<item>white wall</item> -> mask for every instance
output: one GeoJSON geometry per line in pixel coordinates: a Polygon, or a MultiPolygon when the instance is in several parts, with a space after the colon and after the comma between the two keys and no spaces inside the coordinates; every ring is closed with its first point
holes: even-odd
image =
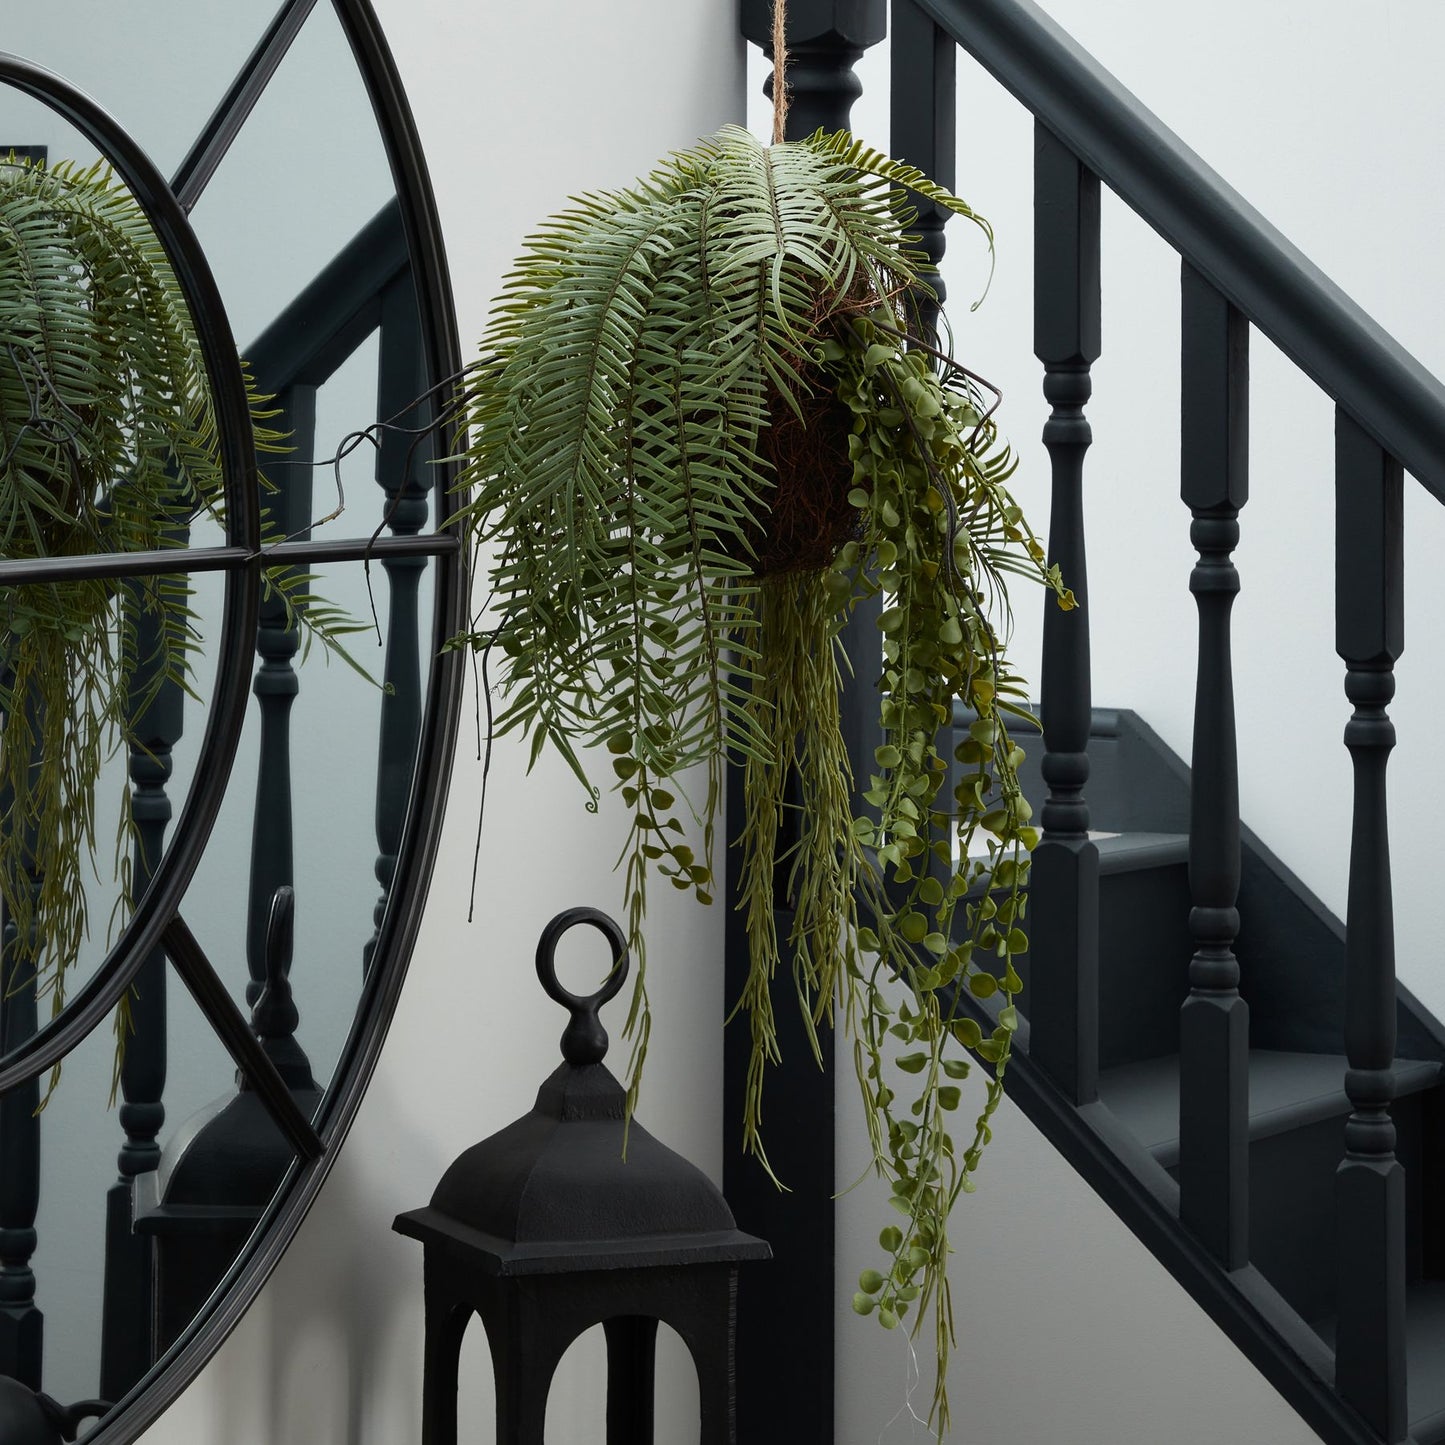
{"type": "MultiPolygon", "coordinates": [[[[346,1153],[278,1274],[216,1361],[147,1438],[147,1445],[387,1445],[416,1437],[420,1363],[419,1250],[387,1232],[394,1211],[421,1202],[451,1156],[526,1107],[557,1022],[529,979],[532,940],[555,905],[584,901],[615,907],[612,820],[587,818],[554,768],[523,781],[510,752],[499,758],[477,925],[462,925],[477,770],[462,759],[431,908],[390,1042],[346,1153]]],[[[1430,365],[1445,367],[1445,329],[1434,250],[1441,204],[1431,168],[1443,105],[1432,72],[1445,21],[1430,0],[1379,0],[1367,17],[1341,0],[1222,0],[1195,12],[1141,0],[1050,0],[1048,8],[1430,365]]],[[[965,1214],[960,1259],[963,1351],[954,1391],[959,1441],[1019,1442],[1256,1439],[1293,1445],[1313,1436],[1015,1113],[1008,1116],[965,1214]]],[[[478,332],[487,300],[522,231],[569,190],[625,181],[661,150],[738,113],[734,6],[709,0],[464,7],[447,0],[381,0],[440,191],[465,334],[478,332]]],[[[1343,892],[1348,773],[1338,738],[1346,713],[1331,638],[1330,413],[1255,346],[1254,487],[1239,555],[1245,590],[1236,609],[1246,818],[1335,906],[1343,892]]],[[[1106,210],[1105,355],[1097,367],[1089,499],[1097,701],[1138,707],[1178,749],[1187,749],[1192,678],[1187,517],[1177,499],[1176,266],[1162,247],[1114,208],[1106,210]]],[[[1042,517],[1041,403],[1029,343],[1029,123],[963,61],[960,190],[998,223],[1001,266],[992,297],[974,321],[954,305],[966,360],[1001,381],[1025,463],[1019,494],[1042,517]]],[[[655,1132],[718,1172],[718,918],[658,909],[655,959],[659,1030],[644,1117],[655,1132]]],[[[925,1440],[898,1411],[906,1391],[902,1341],[850,1318],[840,1321],[840,1442],[925,1440]]],[[[1438,702],[1424,582],[1441,537],[1433,511],[1411,506],[1414,628],[1402,670],[1396,781],[1434,779],[1424,758],[1438,702]]],[[[1440,1008],[1445,998],[1429,941],[1439,929],[1422,836],[1428,789],[1398,786],[1395,808],[1402,973],[1440,1008]]],[[[844,1227],[870,1239],[881,1221],[862,1191],[844,1201],[844,1227]]],[[[574,1413],[555,1438],[576,1445],[593,1439],[574,1413]]],[[[951,278],[956,304],[974,294],[977,266],[951,278]]],[[[879,110],[860,110],[862,132],[886,140],[879,110]]],[[[1019,643],[1028,657],[1034,626],[1024,605],[1019,643]]],[[[877,97],[887,69],[870,64],[866,82],[877,97]]],[[[485,1388],[470,1380],[469,1408],[484,1409],[485,1388]]]]}

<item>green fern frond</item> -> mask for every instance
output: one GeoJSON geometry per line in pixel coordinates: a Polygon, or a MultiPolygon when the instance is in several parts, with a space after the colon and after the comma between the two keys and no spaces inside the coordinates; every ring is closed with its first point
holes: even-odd
{"type": "Polygon", "coordinates": [[[636,969],[629,1101],[635,1100],[650,1035],[644,952],[648,881],[657,877],[710,903],[725,760],[744,764],[741,907],[749,939],[750,973],[737,1007],[751,1033],[744,1143],[770,1169],[762,1140],[764,1077],[778,1056],[775,989],[792,991],[816,1056],[825,1056],[817,1031],[840,1017],[853,1032],[875,1159],[909,1225],[879,1282],[854,1304],[889,1323],[933,1305],[939,1362],[936,1421],[946,1427],[948,1209],[970,1182],[999,1094],[992,1082],[970,1146],[949,1134],[962,1044],[1004,1071],[1012,1008],[989,1039],[957,1010],[961,986],[1013,996],[1030,833],[1004,716],[1023,689],[1006,661],[1007,580],[1021,574],[1066,595],[1005,487],[1015,464],[966,381],[942,383],[904,337],[904,296],[922,280],[905,189],[971,220],[993,245],[988,222],[916,171],[841,135],[770,146],[729,127],[622,191],[584,196],[542,226],[509,274],[481,346],[490,359],[474,374],[463,482],[474,498],[461,515],[488,570],[496,622],[478,622],[468,641],[502,651],[505,698],[494,730],[529,738],[532,761],[550,743],[594,798],[598,751],[632,821],[620,861],[636,969]],[[773,458],[790,423],[847,447],[792,480],[844,521],[836,557],[778,564],[767,551],[784,489],[773,458]],[[877,676],[885,743],[856,818],[838,698],[845,671],[877,676]],[[921,1085],[911,1116],[895,1112],[881,1049],[888,1036],[916,1042],[921,1085]],[[845,657],[838,638],[857,598],[882,591],[886,608],[877,657],[845,657]],[[976,708],[980,724],[959,758],[965,778],[951,797],[937,740],[959,699],[976,708]],[[682,841],[688,816],[703,822],[703,856],[682,841]],[[891,1019],[884,980],[902,986],[909,1002],[891,1019]],[[779,937],[779,880],[787,892],[792,931],[779,937]],[[987,837],[987,878],[969,859],[987,837]]]}
{"type": "MultiPolygon", "coordinates": [[[[224,524],[224,479],[206,366],[187,302],[159,239],[141,208],[104,166],[12,165],[0,171],[0,557],[18,559],[183,548],[193,519],[204,512],[224,524]]],[[[190,690],[189,663],[199,642],[188,577],[181,573],[119,581],[104,579],[10,587],[0,593],[0,710],[5,726],[0,758],[0,897],[17,939],[6,955],[8,988],[32,974],[57,1012],[65,1001],[67,972],[88,932],[86,881],[97,869],[96,794],[104,764],[122,748],[140,746],[139,720],[168,685],[190,690]]],[[[311,594],[308,575],[270,568],[265,577],[312,636],[331,648],[355,625],[311,594]]],[[[281,437],[266,424],[275,414],[246,378],[258,451],[283,450],[281,437]]],[[[123,790],[116,854],[121,909],[128,905],[129,793],[123,790]]]]}

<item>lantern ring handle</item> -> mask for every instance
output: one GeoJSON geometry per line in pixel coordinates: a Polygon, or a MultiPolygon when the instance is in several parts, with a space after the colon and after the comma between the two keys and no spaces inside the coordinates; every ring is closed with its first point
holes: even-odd
{"type": "Polygon", "coordinates": [[[555,916],[543,930],[536,952],[536,967],[538,978],[549,997],[569,1010],[571,1016],[561,1040],[562,1053],[568,1064],[583,1066],[600,1063],[608,1049],[608,1036],[599,1016],[600,1009],[620,991],[629,970],[629,955],[625,933],[609,915],[593,907],[581,906],[566,910],[555,916]],[[588,924],[603,934],[612,946],[613,967],[600,988],[590,995],[578,996],[566,989],[557,978],[555,956],[557,943],[563,933],[578,924],[588,924]]]}

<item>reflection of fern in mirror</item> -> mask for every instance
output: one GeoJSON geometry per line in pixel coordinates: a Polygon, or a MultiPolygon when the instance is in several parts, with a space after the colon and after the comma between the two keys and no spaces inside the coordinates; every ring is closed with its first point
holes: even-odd
{"type": "MultiPolygon", "coordinates": [[[[201,512],[224,519],[224,487],[206,370],[188,306],[162,247],[142,210],[105,168],[62,165],[0,165],[0,555],[14,559],[158,549],[183,545],[190,522],[201,512]]],[[[0,595],[0,704],[5,730],[0,757],[0,892],[20,950],[32,952],[41,990],[58,1010],[64,1000],[65,974],[87,933],[85,875],[96,868],[96,788],[104,762],[133,738],[132,723],[157,688],[186,684],[188,655],[196,645],[187,577],[175,574],[130,580],[96,579],[8,587],[0,595]],[[144,656],[138,642],[137,611],[155,619],[144,656]]],[[[307,575],[277,570],[267,576],[312,628],[332,637],[349,626],[330,608],[307,614],[307,575]]],[[[128,797],[124,797],[115,864],[123,883],[128,877],[128,797]]],[[[257,428],[258,446],[274,448],[276,434],[257,428]]],[[[253,417],[266,417],[253,393],[253,417]]]]}
{"type": "Polygon", "coordinates": [[[472,406],[468,520],[491,559],[495,619],[478,623],[471,644],[503,650],[507,701],[496,726],[555,746],[594,796],[580,750],[602,745],[633,824],[623,854],[630,937],[640,965],[633,1015],[633,1099],[649,1037],[642,930],[649,874],[711,902],[723,765],[728,752],[745,763],[742,876],[752,975],[739,1005],[753,1038],[744,1137],[760,1159],[763,1076],[776,1054],[773,984],[783,958],[810,1031],[840,1015],[851,1031],[877,1168],[889,1180],[901,1223],[884,1231],[885,1269],[865,1271],[855,1308],[890,1326],[933,1303],[939,1367],[935,1421],[947,1428],[943,1370],[952,1333],[946,1274],[948,1211],[975,1168],[1002,1086],[992,1080],[973,1133],[956,1146],[948,1130],[968,1064],[950,1046],[970,1047],[1002,1073],[1013,1026],[1028,850],[1033,840],[1005,718],[1024,698],[1003,654],[1006,573],[1030,576],[1073,603],[1004,487],[1013,465],[966,374],[949,365],[940,379],[907,343],[907,297],[921,260],[908,246],[898,187],[906,186],[989,228],[926,178],[839,135],[768,147],[732,128],[667,162],[631,191],[586,196],[534,235],[493,315],[472,406]],[[840,720],[840,672],[877,673],[884,742],[865,794],[871,814],[856,818],[840,720]],[[842,657],[838,634],[856,599],[883,592],[878,659],[842,657]],[[936,742],[959,699],[977,712],[952,799],[936,742]],[[990,1037],[957,1008],[960,987],[1003,1004],[990,1037]],[[776,937],[777,880],[789,893],[791,936],[776,937]],[[702,821],[702,856],[683,841],[686,812],[702,821]],[[906,1049],[896,1074],[883,1048],[891,1035],[906,1049]],[[789,808],[788,778],[798,777],[800,806],[789,808]]]}

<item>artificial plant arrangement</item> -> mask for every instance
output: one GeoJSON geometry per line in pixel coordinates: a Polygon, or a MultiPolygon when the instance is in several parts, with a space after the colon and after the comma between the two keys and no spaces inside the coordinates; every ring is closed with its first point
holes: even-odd
{"type": "MultiPolygon", "coordinates": [[[[0,166],[0,557],[16,559],[182,547],[191,522],[203,512],[224,523],[225,497],[216,423],[203,356],[183,290],[144,211],[105,166],[14,162],[0,166]]],[[[200,644],[184,573],[122,580],[101,578],[6,587],[0,594],[0,900],[15,931],[8,988],[33,967],[37,990],[58,1011],[64,1004],[66,974],[88,932],[86,876],[97,869],[96,800],[103,767],[122,747],[138,745],[134,725],[162,686],[188,686],[190,656],[200,644]]],[[[330,647],[354,624],[307,593],[310,576],[272,568],[265,575],[308,629],[330,647]]],[[[122,885],[117,908],[129,904],[130,792],[123,786],[114,865],[122,885]]],[[[248,384],[258,447],[278,451],[279,436],[263,425],[270,414],[248,384]]],[[[123,1006],[116,1027],[123,1040],[126,1024],[123,1006]]]]}
{"type": "Polygon", "coordinates": [[[933,1415],[941,1436],[949,1424],[944,1372],[954,1329],[946,1273],[949,1213],[978,1165],[1009,1053],[1032,831],[1007,718],[1024,696],[1005,654],[1008,575],[1026,576],[1074,602],[1005,488],[1014,464],[969,373],[935,356],[909,328],[924,263],[910,245],[904,187],[990,230],[964,202],[844,134],[766,145],[733,127],[666,161],[630,190],[583,196],[530,239],[497,304],[471,384],[465,520],[490,557],[490,603],[468,640],[483,653],[501,652],[505,702],[493,730],[529,735],[532,760],[550,742],[598,803],[586,750],[598,748],[632,823],[623,855],[628,928],[639,971],[631,1017],[633,1098],[650,1035],[644,964],[646,892],[654,879],[712,902],[715,835],[728,759],[745,768],[740,846],[751,973],[736,1010],[753,1037],[744,1138],[761,1160],[763,1077],[776,1054],[775,993],[801,1008],[821,1063],[818,1027],[839,1021],[850,1031],[876,1167],[890,1181],[897,1218],[879,1235],[883,1258],[862,1276],[854,1307],[892,1329],[908,1313],[932,1319],[938,1365],[933,1415]],[[840,722],[840,688],[847,671],[876,676],[883,734],[858,812],[840,722]],[[883,594],[876,655],[844,657],[839,632],[858,599],[883,594]],[[982,1109],[966,1132],[955,1126],[970,1051],[993,1067],[982,1109]],[[989,1033],[958,1007],[963,990],[999,1005],[989,1033]],[[775,879],[784,878],[794,921],[788,938],[776,933],[775,879]],[[954,754],[950,741],[956,699],[977,717],[954,754]],[[701,852],[685,841],[687,816],[701,823],[701,852]]]}

